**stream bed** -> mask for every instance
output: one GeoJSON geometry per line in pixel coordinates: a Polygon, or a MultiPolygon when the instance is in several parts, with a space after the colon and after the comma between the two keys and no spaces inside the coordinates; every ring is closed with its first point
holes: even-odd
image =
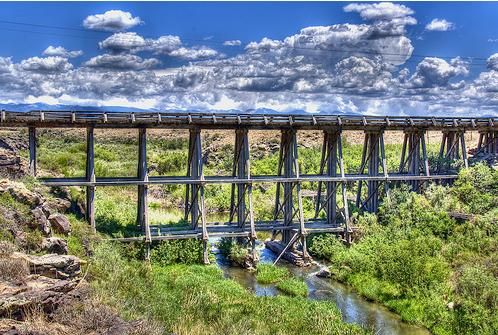
{"type": "MultiPolygon", "coordinates": [[[[373,302],[368,301],[356,293],[345,285],[331,279],[317,277],[316,274],[320,267],[314,266],[304,268],[300,268],[289,264],[284,261],[280,261],[278,266],[284,266],[288,267],[292,274],[297,277],[303,278],[308,287],[308,298],[316,300],[325,300],[334,302],[341,312],[344,321],[350,323],[355,323],[367,328],[373,328],[376,334],[383,335],[431,335],[427,329],[408,324],[402,321],[400,317],[383,306],[373,302]]],[[[273,285],[262,285],[257,283],[255,274],[249,271],[236,267],[230,266],[224,258],[213,247],[216,257],[218,266],[222,269],[226,277],[234,280],[259,296],[274,296],[282,293],[273,285]]],[[[260,256],[260,262],[273,262],[277,257],[260,242],[258,249],[260,256]]]]}

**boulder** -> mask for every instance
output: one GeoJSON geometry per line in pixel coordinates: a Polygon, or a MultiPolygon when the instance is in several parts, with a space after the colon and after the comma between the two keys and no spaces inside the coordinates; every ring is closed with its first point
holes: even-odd
{"type": "Polygon", "coordinates": [[[45,214],[41,206],[39,206],[32,210],[32,213],[34,217],[34,221],[36,228],[37,228],[41,231],[44,236],[50,236],[51,231],[51,227],[50,223],[45,214]]]}
{"type": "Polygon", "coordinates": [[[71,229],[70,223],[66,216],[62,214],[57,213],[52,215],[48,218],[48,219],[51,225],[54,230],[55,231],[66,235],[70,233],[71,229]]]}
{"type": "Polygon", "coordinates": [[[11,257],[24,259],[27,261],[31,274],[37,274],[52,278],[56,278],[69,279],[77,277],[81,272],[81,266],[82,262],[77,256],[67,255],[49,254],[40,256],[28,255],[16,252],[11,257]]]}
{"type": "Polygon", "coordinates": [[[317,277],[326,278],[331,278],[331,273],[328,267],[324,266],[325,267],[321,267],[319,271],[316,274],[317,277]]]}
{"type": "Polygon", "coordinates": [[[42,242],[41,249],[49,253],[53,253],[61,255],[66,255],[68,252],[68,246],[66,241],[60,238],[56,237],[48,237],[50,238],[45,238],[42,242]]]}
{"type": "Polygon", "coordinates": [[[4,317],[8,316],[20,320],[24,319],[27,313],[35,308],[41,308],[44,312],[49,313],[55,310],[60,304],[65,302],[67,293],[76,288],[78,281],[75,280],[57,279],[36,275],[30,275],[23,286],[15,286],[3,283],[0,284],[0,291],[3,293],[0,296],[0,316],[4,317]]]}
{"type": "Polygon", "coordinates": [[[68,200],[60,198],[53,198],[55,199],[50,199],[44,202],[41,207],[46,215],[48,217],[57,213],[57,212],[61,212],[62,213],[67,211],[71,206],[71,202],[68,200]]]}

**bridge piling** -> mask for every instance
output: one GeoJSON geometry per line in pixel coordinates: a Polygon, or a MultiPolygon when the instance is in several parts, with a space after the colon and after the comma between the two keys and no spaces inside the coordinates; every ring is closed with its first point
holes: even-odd
{"type": "Polygon", "coordinates": [[[185,204],[186,221],[190,213],[191,226],[193,230],[197,229],[200,221],[202,231],[201,238],[203,242],[203,260],[205,264],[209,264],[208,251],[208,234],[206,226],[206,214],[204,200],[204,191],[205,193],[204,182],[202,150],[201,129],[196,127],[189,130],[189,159],[187,171],[187,178],[201,183],[194,183],[186,186],[186,195],[185,204]]]}
{"type": "MultiPolygon", "coordinates": [[[[96,180],[94,162],[94,127],[87,127],[86,150],[86,181],[94,184],[96,180]]],[[[95,218],[95,206],[94,202],[95,194],[95,186],[86,186],[86,218],[88,223],[91,227],[94,232],[96,231],[95,218]]]]}
{"type": "Polygon", "coordinates": [[[436,170],[438,173],[442,171],[448,172],[451,168],[450,165],[452,161],[458,160],[462,159],[465,167],[468,167],[468,162],[465,141],[465,134],[464,130],[458,129],[452,129],[450,130],[444,130],[440,148],[436,170]]]}
{"type": "MultiPolygon", "coordinates": [[[[383,130],[379,129],[376,130],[369,130],[365,131],[365,137],[361,164],[359,173],[364,175],[366,167],[368,176],[377,176],[381,175],[381,163],[384,176],[387,174],[387,167],[385,161],[385,151],[383,137],[383,130]]],[[[377,180],[371,180],[364,182],[360,180],[358,183],[358,187],[356,201],[356,206],[361,210],[365,210],[369,212],[376,212],[379,204],[379,190],[381,182],[377,180]],[[367,190],[367,195],[365,200],[362,200],[362,186],[365,182],[367,190]]]]}
{"type": "Polygon", "coordinates": [[[147,159],[146,141],[147,142],[146,128],[139,128],[138,155],[138,165],[137,174],[138,180],[139,180],[145,183],[138,186],[138,194],[137,217],[137,221],[142,231],[145,235],[146,242],[149,243],[151,242],[151,235],[149,223],[148,218],[148,184],[144,184],[148,182],[147,159]]]}
{"type": "Polygon", "coordinates": [[[498,131],[491,129],[484,129],[479,131],[479,138],[477,150],[476,154],[482,153],[485,154],[498,155],[498,131]]]}
{"type": "MultiPolygon", "coordinates": [[[[422,171],[427,176],[429,176],[428,163],[428,158],[426,150],[422,150],[425,146],[425,138],[426,130],[421,128],[410,128],[404,130],[404,139],[399,170],[399,174],[405,174],[409,176],[420,176],[422,171]],[[422,161],[424,165],[421,165],[422,161]]],[[[418,191],[422,182],[418,180],[407,178],[408,183],[413,191],[418,191]]]]}
{"type": "Polygon", "coordinates": [[[36,128],[34,127],[30,127],[28,128],[29,144],[29,171],[31,176],[36,177],[37,173],[37,145],[36,132],[36,128]]]}
{"type": "MultiPolygon", "coordinates": [[[[244,228],[249,220],[250,228],[249,239],[251,246],[252,253],[255,253],[255,246],[256,234],[254,224],[254,219],[252,203],[252,183],[245,183],[231,184],[231,199],[229,217],[229,223],[232,224],[235,214],[237,214],[237,226],[240,228],[244,228]]],[[[248,133],[248,128],[238,128],[235,132],[234,158],[233,165],[232,176],[242,180],[246,179],[250,179],[250,155],[248,133]]],[[[246,238],[239,238],[238,241],[244,243],[246,238]]]]}

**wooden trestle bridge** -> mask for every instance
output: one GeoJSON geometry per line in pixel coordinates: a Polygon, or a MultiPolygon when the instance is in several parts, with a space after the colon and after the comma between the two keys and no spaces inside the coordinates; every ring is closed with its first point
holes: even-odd
{"type": "Polygon", "coordinates": [[[358,183],[356,207],[374,213],[379,205],[379,198],[389,192],[390,184],[407,183],[416,191],[425,181],[454,179],[457,172],[448,170],[444,163],[430,169],[425,138],[427,131],[437,130],[443,133],[438,162],[461,159],[467,167],[468,160],[464,134],[470,129],[480,133],[477,151],[492,154],[498,154],[498,119],[488,118],[339,116],[338,115],[302,114],[298,115],[246,113],[146,112],[141,113],[49,111],[15,112],[1,111],[0,127],[29,127],[30,172],[36,176],[36,128],[87,128],[86,176],[82,178],[43,178],[42,183],[49,186],[77,186],[86,187],[87,222],[95,229],[95,214],[94,196],[96,187],[127,185],[136,185],[138,189],[137,224],[142,228],[143,236],[120,239],[124,241],[141,240],[149,243],[156,240],[198,238],[204,241],[204,255],[207,262],[207,241],[209,237],[244,237],[254,246],[257,231],[269,231],[282,234],[282,243],[289,246],[300,239],[303,255],[307,257],[306,236],[313,233],[341,233],[347,241],[352,230],[346,190],[347,183],[358,183]],[[94,128],[116,129],[121,128],[138,128],[138,173],[136,177],[99,178],[95,176],[94,157],[94,128]],[[147,128],[189,129],[188,169],[185,176],[148,176],[146,142],[147,128]],[[149,225],[147,197],[149,184],[177,184],[186,185],[185,202],[185,219],[191,224],[189,229],[169,228],[149,225]],[[203,169],[201,131],[207,129],[227,129],[236,132],[232,176],[204,176],[203,169]],[[277,175],[251,175],[248,132],[253,129],[282,131],[277,175]],[[299,174],[297,130],[323,130],[322,155],[319,174],[299,174]],[[204,203],[206,184],[231,184],[230,220],[226,223],[207,223],[204,203]],[[364,132],[364,143],[360,171],[356,174],[345,174],[341,136],[342,130],[355,130],[364,132]],[[259,183],[277,183],[273,221],[256,221],[253,212],[252,187],[259,183]],[[386,130],[404,132],[404,138],[398,173],[388,173],[383,135],[386,130]],[[306,181],[318,185],[314,218],[304,218],[301,186],[306,181]],[[319,218],[324,211],[324,219],[319,218]]]}

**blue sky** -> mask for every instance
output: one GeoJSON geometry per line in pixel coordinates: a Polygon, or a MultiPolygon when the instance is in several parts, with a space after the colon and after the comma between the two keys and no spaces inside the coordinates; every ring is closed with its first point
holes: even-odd
{"type": "Polygon", "coordinates": [[[231,109],[270,108],[283,111],[289,110],[354,112],[374,114],[418,113],[449,114],[479,113],[496,115],[498,103],[498,55],[498,26],[496,22],[498,3],[410,2],[388,3],[312,2],[177,2],[169,3],[107,2],[63,3],[20,2],[16,3],[0,3],[0,102],[45,102],[54,104],[115,105],[163,109],[231,109]]]}

